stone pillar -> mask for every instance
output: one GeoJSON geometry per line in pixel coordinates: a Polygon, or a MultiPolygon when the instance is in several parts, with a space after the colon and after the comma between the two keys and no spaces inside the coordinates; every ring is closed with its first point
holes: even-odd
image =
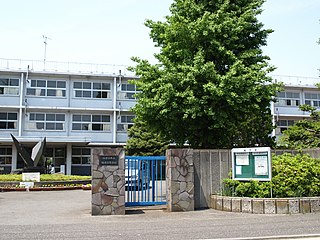
{"type": "Polygon", "coordinates": [[[168,211],[172,212],[181,211],[194,211],[194,176],[193,153],[193,149],[170,149],[172,150],[167,150],[166,155],[167,162],[166,166],[167,190],[167,207],[168,211]]]}
{"type": "Polygon", "coordinates": [[[66,175],[71,175],[72,173],[71,174],[72,170],[72,145],[71,143],[67,143],[66,161],[66,175]]]}
{"type": "Polygon", "coordinates": [[[124,149],[116,148],[118,149],[97,148],[93,148],[92,151],[92,215],[125,215],[125,172],[124,168],[125,154],[124,149]]]}
{"type": "Polygon", "coordinates": [[[15,171],[13,170],[17,169],[17,163],[18,153],[15,145],[13,143],[12,146],[12,160],[11,167],[11,171],[15,171]]]}

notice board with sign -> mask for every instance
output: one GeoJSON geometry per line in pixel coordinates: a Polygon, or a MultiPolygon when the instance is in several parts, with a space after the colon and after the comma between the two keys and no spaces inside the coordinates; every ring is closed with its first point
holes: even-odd
{"type": "Polygon", "coordinates": [[[248,180],[270,181],[272,177],[271,166],[271,149],[268,147],[258,147],[254,148],[236,148],[232,149],[232,179],[237,180],[250,181],[248,180]]]}

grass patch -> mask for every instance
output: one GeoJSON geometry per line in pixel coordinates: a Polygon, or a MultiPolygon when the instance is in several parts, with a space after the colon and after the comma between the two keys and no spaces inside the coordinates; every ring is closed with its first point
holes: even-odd
{"type": "MultiPolygon", "coordinates": [[[[63,181],[82,180],[91,180],[91,176],[84,176],[72,175],[54,174],[41,174],[40,177],[40,181],[63,181]]],[[[0,174],[0,182],[7,182],[14,181],[21,182],[22,180],[22,174],[0,174]]]]}

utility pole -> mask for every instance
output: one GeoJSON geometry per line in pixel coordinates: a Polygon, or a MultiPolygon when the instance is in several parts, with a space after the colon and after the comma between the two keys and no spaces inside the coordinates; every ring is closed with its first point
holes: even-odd
{"type": "Polygon", "coordinates": [[[52,39],[44,35],[43,36],[44,50],[44,65],[45,67],[46,59],[46,52],[47,44],[47,40],[51,40],[52,39]]]}

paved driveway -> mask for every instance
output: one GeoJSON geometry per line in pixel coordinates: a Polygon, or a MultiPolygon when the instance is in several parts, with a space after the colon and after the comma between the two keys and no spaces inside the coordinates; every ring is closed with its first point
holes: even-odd
{"type": "Polygon", "coordinates": [[[0,193],[0,210],[1,216],[7,216],[0,218],[0,225],[33,225],[52,224],[79,223],[91,217],[91,191],[75,190],[68,191],[49,191],[9,192],[0,193]]]}
{"type": "Polygon", "coordinates": [[[129,210],[125,216],[91,216],[91,191],[75,190],[71,191],[41,192],[12,192],[0,193],[0,240],[13,239],[137,239],[199,239],[244,238],[270,236],[301,235],[306,236],[316,233],[315,239],[320,233],[320,214],[276,215],[260,215],[222,212],[210,209],[201,211],[178,213],[170,213],[163,210],[143,210],[139,209],[129,210]]]}

